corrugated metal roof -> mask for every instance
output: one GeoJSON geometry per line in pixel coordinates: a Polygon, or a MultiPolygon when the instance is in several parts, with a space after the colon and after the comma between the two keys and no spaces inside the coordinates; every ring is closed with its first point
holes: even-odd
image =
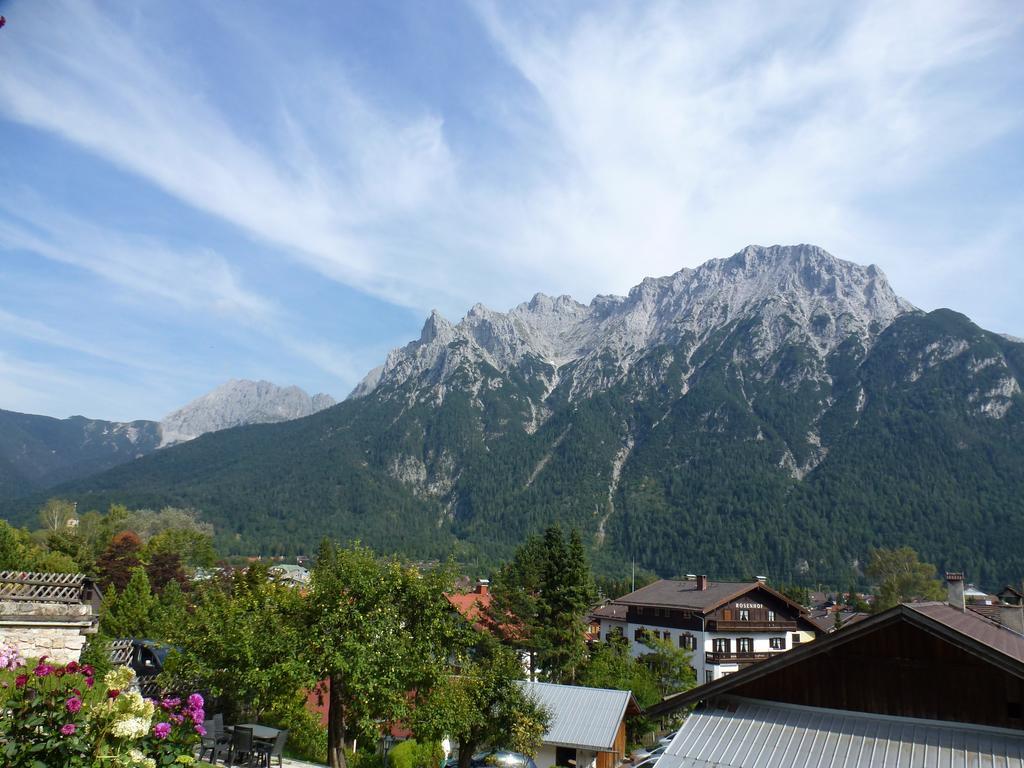
{"type": "Polygon", "coordinates": [[[552,719],[543,743],[563,746],[607,751],[612,749],[617,732],[632,695],[630,691],[626,691],[523,681],[522,686],[551,711],[552,719]]]}
{"type": "Polygon", "coordinates": [[[1024,768],[1024,735],[1008,730],[795,706],[744,699],[722,700],[728,708],[699,710],[689,717],[654,768],[913,768],[1024,768]]]}

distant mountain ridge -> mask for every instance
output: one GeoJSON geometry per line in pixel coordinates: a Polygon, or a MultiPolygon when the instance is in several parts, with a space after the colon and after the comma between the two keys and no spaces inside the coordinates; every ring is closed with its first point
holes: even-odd
{"type": "Polygon", "coordinates": [[[265,381],[232,380],[158,421],[115,422],[75,416],[63,419],[0,410],[0,499],[17,497],[106,470],[169,445],[186,441],[207,433],[242,425],[278,422],[306,416],[335,404],[332,397],[322,394],[310,396],[298,387],[280,387],[265,381]]]}
{"type": "Polygon", "coordinates": [[[280,387],[267,381],[237,380],[233,379],[161,419],[161,447],[189,440],[204,434],[242,425],[273,423],[304,417],[336,404],[331,396],[321,393],[311,396],[297,386],[280,387]]]}
{"type": "MultiPolygon", "coordinates": [[[[856,577],[872,546],[912,545],[938,566],[967,571],[978,583],[1016,582],[1024,570],[1024,425],[1024,344],[980,328],[953,310],[920,311],[894,293],[880,269],[839,260],[814,245],[747,247],[733,256],[642,282],[625,296],[598,296],[588,304],[541,295],[504,313],[476,305],[457,324],[431,312],[418,339],[393,352],[339,405],[300,420],[218,432],[58,488],[84,505],[176,503],[196,506],[216,527],[224,550],[240,553],[313,551],[321,536],[360,540],[378,548],[427,558],[450,552],[471,563],[507,555],[524,536],[554,522],[582,530],[598,568],[619,573],[632,560],[665,576],[703,571],[724,579],[759,575],[842,584],[856,577]]],[[[18,520],[30,511],[28,502],[1,507],[18,520]]]]}

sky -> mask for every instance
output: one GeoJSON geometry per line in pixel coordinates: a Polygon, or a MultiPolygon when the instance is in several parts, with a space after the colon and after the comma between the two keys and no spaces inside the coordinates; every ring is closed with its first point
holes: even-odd
{"type": "Polygon", "coordinates": [[[503,311],[540,292],[588,301],[596,294],[623,293],[641,280],[731,255],[748,244],[816,243],[842,259],[880,265],[898,293],[923,309],[952,306],[988,329],[1024,337],[1024,4],[964,2],[507,2],[327,0],[301,3],[0,0],[7,25],[0,30],[0,408],[63,417],[74,414],[118,420],[160,417],[230,378],[264,379],[342,398],[389,350],[416,337],[431,308],[457,320],[477,301],[503,311]]]}

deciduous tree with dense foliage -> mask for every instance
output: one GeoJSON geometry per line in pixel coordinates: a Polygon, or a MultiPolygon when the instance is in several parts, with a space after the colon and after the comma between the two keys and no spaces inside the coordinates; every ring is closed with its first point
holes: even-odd
{"type": "Polygon", "coordinates": [[[458,768],[469,768],[472,755],[485,745],[495,749],[508,749],[531,755],[535,754],[550,723],[550,713],[530,696],[521,684],[522,668],[517,653],[486,633],[475,633],[475,641],[458,656],[458,668],[435,687],[413,714],[413,727],[419,737],[430,739],[450,738],[458,744],[458,768]]]}
{"type": "Polygon", "coordinates": [[[867,574],[877,586],[876,598],[874,607],[875,611],[885,610],[910,599],[941,600],[945,595],[942,584],[936,577],[936,569],[934,565],[920,562],[916,551],[909,547],[903,547],[896,549],[879,548],[871,551],[867,574]]]}
{"type": "Polygon", "coordinates": [[[304,657],[319,679],[328,680],[328,761],[333,768],[347,765],[345,751],[359,734],[376,736],[382,724],[409,719],[418,699],[433,689],[447,675],[451,644],[460,629],[461,618],[454,615],[444,595],[453,586],[453,572],[449,566],[420,571],[394,559],[382,558],[358,542],[344,549],[326,541],[322,544],[312,576],[312,590],[307,602],[307,621],[303,636],[304,657]]]}

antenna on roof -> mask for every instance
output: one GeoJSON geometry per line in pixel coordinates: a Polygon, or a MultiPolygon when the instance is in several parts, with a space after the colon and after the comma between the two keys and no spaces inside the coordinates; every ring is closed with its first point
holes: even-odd
{"type": "Polygon", "coordinates": [[[631,587],[631,591],[635,591],[635,558],[632,558],[632,568],[631,587]]]}

